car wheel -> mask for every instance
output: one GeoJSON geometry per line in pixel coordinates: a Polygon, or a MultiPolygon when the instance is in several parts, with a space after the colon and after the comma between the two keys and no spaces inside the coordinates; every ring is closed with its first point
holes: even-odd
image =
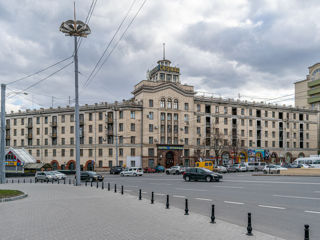
{"type": "Polygon", "coordinates": [[[176,171],[176,175],[179,175],[179,171],[176,171]]]}
{"type": "Polygon", "coordinates": [[[185,181],[190,181],[191,180],[189,176],[186,176],[185,179],[185,181]]]}
{"type": "Polygon", "coordinates": [[[136,172],[135,174],[134,172],[133,176],[137,176],[136,172]]]}
{"type": "Polygon", "coordinates": [[[209,176],[208,176],[205,178],[207,182],[211,182],[212,178],[209,176]]]}
{"type": "Polygon", "coordinates": [[[170,175],[169,171],[166,171],[166,174],[169,175],[170,175]]]}

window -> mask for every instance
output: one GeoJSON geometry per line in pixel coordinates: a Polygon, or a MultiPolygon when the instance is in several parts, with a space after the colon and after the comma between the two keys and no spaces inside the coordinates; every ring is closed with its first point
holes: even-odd
{"type": "Polygon", "coordinates": [[[224,118],[224,124],[227,125],[228,123],[228,119],[226,118],[224,118]]]}
{"type": "Polygon", "coordinates": [[[108,163],[108,167],[111,168],[112,166],[112,160],[109,160],[108,163]]]}
{"type": "Polygon", "coordinates": [[[189,104],[187,103],[184,104],[184,108],[187,112],[189,109],[189,104]]]}
{"type": "Polygon", "coordinates": [[[103,161],[101,160],[99,160],[99,168],[102,168],[103,166],[103,161]]]}
{"type": "Polygon", "coordinates": [[[252,109],[249,109],[249,115],[252,116],[252,109]]]}
{"type": "Polygon", "coordinates": [[[199,116],[197,116],[197,123],[200,123],[201,121],[201,117],[199,116]]]}
{"type": "Polygon", "coordinates": [[[109,156],[113,156],[113,149],[111,148],[109,148],[108,152],[109,156]]]}
{"type": "Polygon", "coordinates": [[[160,116],[160,118],[163,122],[165,119],[165,113],[161,113],[160,116]]]}
{"type": "Polygon", "coordinates": [[[89,137],[89,144],[92,144],[93,142],[93,138],[91,137],[89,137]]]}
{"type": "Polygon", "coordinates": [[[88,132],[91,133],[93,132],[93,126],[92,125],[88,125],[88,132]]]}
{"type": "Polygon", "coordinates": [[[119,136],[119,144],[123,144],[123,136],[119,136]]]}
{"type": "Polygon", "coordinates": [[[296,133],[293,133],[293,138],[296,139],[296,133]]]}
{"type": "Polygon", "coordinates": [[[224,129],[224,135],[228,135],[228,129],[224,129]]]}
{"type": "Polygon", "coordinates": [[[61,133],[64,134],[65,134],[65,127],[61,127],[61,133]]]}
{"type": "Polygon", "coordinates": [[[92,113],[90,113],[88,114],[89,118],[89,121],[92,121],[92,113]]]}
{"type": "Polygon", "coordinates": [[[174,144],[178,144],[178,137],[174,137],[174,144]]]}
{"type": "Polygon", "coordinates": [[[267,139],[268,135],[268,131],[265,131],[265,136],[267,139]]]}
{"type": "Polygon", "coordinates": [[[101,124],[98,125],[98,130],[99,132],[103,132],[103,125],[101,124]]]}
{"type": "Polygon", "coordinates": [[[197,127],[197,134],[200,134],[201,132],[201,128],[199,127],[197,127]]]}
{"type": "Polygon", "coordinates": [[[103,112],[99,112],[99,120],[103,120],[103,112]]]}
{"type": "Polygon", "coordinates": [[[242,128],[241,132],[241,136],[244,137],[245,133],[245,132],[242,128]]]}
{"type": "Polygon", "coordinates": [[[170,121],[172,120],[172,115],[173,114],[169,113],[167,115],[167,120],[170,121]]]}
{"type": "Polygon", "coordinates": [[[119,130],[120,132],[123,131],[123,123],[119,123],[119,130]]]}
{"type": "Polygon", "coordinates": [[[309,148],[309,142],[306,143],[306,148],[309,148]]]}
{"type": "Polygon", "coordinates": [[[70,126],[70,133],[73,134],[74,132],[74,126],[70,126]]]}
{"type": "Polygon", "coordinates": [[[265,127],[268,127],[268,121],[265,121],[265,127]]]}
{"type": "Polygon", "coordinates": [[[309,139],[309,133],[306,133],[306,139],[309,139]]]}
{"type": "Polygon", "coordinates": [[[119,156],[123,156],[123,148],[119,148],[119,156]]]}
{"type": "Polygon", "coordinates": [[[251,143],[253,143],[251,139],[249,142],[249,147],[252,147],[253,144],[251,143]]]}
{"type": "Polygon", "coordinates": [[[131,144],[135,144],[135,136],[131,136],[130,138],[130,142],[131,144]]]}
{"type": "Polygon", "coordinates": [[[309,116],[310,115],[306,114],[306,120],[309,120],[309,116]]]}
{"type": "Polygon", "coordinates": [[[200,104],[197,104],[197,112],[200,112],[201,111],[201,107],[200,104]]]}
{"type": "Polygon", "coordinates": [[[272,147],[275,147],[275,141],[272,141],[272,147]]]}
{"type": "Polygon", "coordinates": [[[70,145],[74,145],[74,138],[72,136],[70,139],[70,145]]]}
{"type": "Polygon", "coordinates": [[[219,124],[219,117],[216,117],[215,120],[215,124],[219,124]]]}
{"type": "MultiPolygon", "coordinates": [[[[37,128],[36,133],[37,131],[37,135],[40,135],[40,128],[37,128]]],[[[15,130],[16,130],[16,129],[15,128],[15,130]]],[[[15,132],[15,131],[14,130],[14,132],[15,132]]],[[[15,135],[16,135],[16,134],[15,133],[15,135]]]]}
{"type": "Polygon", "coordinates": [[[149,144],[153,144],[153,137],[149,137],[149,144]]]}
{"type": "Polygon", "coordinates": [[[241,126],[244,126],[244,119],[241,119],[241,126]]]}
{"type": "Polygon", "coordinates": [[[48,145],[48,139],[45,139],[45,145],[48,145]]]}
{"type": "Polygon", "coordinates": [[[184,121],[187,122],[189,121],[189,117],[188,114],[185,114],[184,117],[184,121]]]}
{"type": "Polygon", "coordinates": [[[189,145],[188,138],[185,138],[185,145],[189,145]]]}
{"type": "Polygon", "coordinates": [[[268,141],[265,141],[265,146],[267,149],[268,145],[268,141]]]}
{"type": "Polygon", "coordinates": [[[65,145],[65,138],[61,138],[61,145],[65,145]]]}
{"type": "Polygon", "coordinates": [[[135,131],[135,124],[133,123],[131,123],[130,128],[131,131],[135,131]]]}
{"type": "Polygon", "coordinates": [[[178,121],[178,114],[175,113],[174,116],[174,120],[177,121],[178,121]]]}
{"type": "Polygon", "coordinates": [[[200,143],[200,138],[197,138],[197,144],[199,147],[200,143]]]}
{"type": "Polygon", "coordinates": [[[149,132],[153,132],[153,124],[149,124],[149,132]]]}
{"type": "Polygon", "coordinates": [[[130,113],[130,117],[131,119],[135,119],[135,111],[131,111],[130,113]]]}
{"type": "Polygon", "coordinates": [[[121,159],[119,162],[119,166],[123,166],[123,161],[121,159]]]}
{"type": "Polygon", "coordinates": [[[172,101],[173,100],[169,99],[167,101],[167,108],[170,109],[172,108],[172,101]]]}
{"type": "Polygon", "coordinates": [[[272,131],[272,138],[275,138],[275,131],[272,131]]]}
{"type": "Polygon", "coordinates": [[[45,135],[48,135],[48,128],[46,126],[45,131],[45,135]]]}
{"type": "Polygon", "coordinates": [[[185,126],[184,129],[184,133],[187,134],[188,134],[189,131],[187,130],[189,129],[188,126],[185,126]]]}
{"type": "Polygon", "coordinates": [[[151,99],[149,99],[149,107],[153,107],[153,100],[151,99]]]}
{"type": "Polygon", "coordinates": [[[215,106],[215,113],[219,113],[219,106],[215,106]]]}
{"type": "Polygon", "coordinates": [[[253,135],[253,134],[252,130],[249,130],[249,137],[252,137],[253,135]]]}
{"type": "Polygon", "coordinates": [[[178,100],[176,99],[175,98],[173,108],[176,109],[178,109],[178,100]]]}
{"type": "Polygon", "coordinates": [[[101,136],[99,136],[98,141],[99,144],[103,144],[103,137],[101,136]]]}
{"type": "Polygon", "coordinates": [[[268,111],[265,111],[265,117],[268,117],[268,111]]]}
{"type": "Polygon", "coordinates": [[[153,112],[149,112],[149,119],[152,120],[153,120],[153,112]]]}
{"type": "Polygon", "coordinates": [[[65,155],[65,149],[61,149],[61,156],[64,157],[65,155]]]}
{"type": "Polygon", "coordinates": [[[83,149],[80,149],[80,156],[83,156],[83,149]]]}
{"type": "Polygon", "coordinates": [[[35,140],[37,141],[37,144],[39,147],[40,143],[40,139],[35,140]]]}
{"type": "Polygon", "coordinates": [[[165,99],[161,99],[160,104],[160,108],[165,108],[165,99]]]}
{"type": "Polygon", "coordinates": [[[152,148],[148,148],[148,156],[154,156],[154,149],[152,148]]]}
{"type": "Polygon", "coordinates": [[[135,156],[135,148],[131,148],[130,151],[131,156],[135,156]]]}
{"type": "Polygon", "coordinates": [[[123,119],[123,111],[119,111],[119,119],[123,119]]]}
{"type": "Polygon", "coordinates": [[[74,114],[71,114],[70,117],[70,122],[74,122],[74,114]]]}
{"type": "Polygon", "coordinates": [[[249,122],[249,126],[252,126],[253,124],[252,120],[250,118],[249,122]]]}
{"type": "Polygon", "coordinates": [[[89,157],[92,157],[93,155],[93,150],[91,149],[89,149],[89,154],[88,152],[89,157]]]}
{"type": "Polygon", "coordinates": [[[45,149],[45,154],[44,152],[45,157],[48,157],[48,149],[45,149]]]}
{"type": "Polygon", "coordinates": [[[241,115],[244,115],[245,113],[244,108],[241,108],[241,115]]]}
{"type": "Polygon", "coordinates": [[[224,114],[227,114],[228,112],[228,108],[226,107],[224,107],[224,114]]]}
{"type": "Polygon", "coordinates": [[[309,123],[306,124],[306,129],[309,130],[309,123]]]}
{"type": "Polygon", "coordinates": [[[275,112],[273,110],[272,114],[272,118],[275,118],[275,112]]]}
{"type": "Polygon", "coordinates": [[[53,157],[57,156],[56,155],[56,149],[53,149],[52,152],[53,157]]]}

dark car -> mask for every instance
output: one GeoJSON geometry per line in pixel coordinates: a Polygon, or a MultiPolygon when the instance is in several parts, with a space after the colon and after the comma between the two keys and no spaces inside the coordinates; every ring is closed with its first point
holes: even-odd
{"type": "Polygon", "coordinates": [[[237,172],[237,170],[234,166],[230,165],[228,165],[227,167],[226,165],[227,171],[228,172],[237,172]]]}
{"type": "Polygon", "coordinates": [[[120,166],[113,166],[115,167],[111,167],[110,172],[110,174],[120,174],[120,172],[122,172],[124,168],[120,166]]]}
{"type": "Polygon", "coordinates": [[[165,172],[165,168],[163,166],[159,165],[155,167],[155,172],[158,173],[165,172]]]}
{"type": "Polygon", "coordinates": [[[104,178],[99,174],[95,173],[97,172],[88,171],[84,171],[86,172],[81,172],[80,179],[83,181],[91,181],[89,182],[98,181],[103,181],[104,178]]]}
{"type": "Polygon", "coordinates": [[[223,177],[221,174],[213,172],[205,168],[187,168],[184,174],[183,175],[183,179],[186,181],[196,180],[194,181],[203,180],[208,182],[215,181],[220,181],[223,177]]]}

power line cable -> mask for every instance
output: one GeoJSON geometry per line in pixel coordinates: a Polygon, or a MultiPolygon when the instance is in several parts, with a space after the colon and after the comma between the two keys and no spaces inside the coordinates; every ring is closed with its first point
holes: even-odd
{"type": "Polygon", "coordinates": [[[133,1],[127,12],[125,16],[121,22],[113,36],[109,42],[103,53],[94,67],[89,76],[83,85],[83,87],[87,87],[86,86],[93,74],[96,69],[101,61],[105,54],[109,48],[114,39],[121,28],[123,24],[128,16],[131,10],[134,5],[136,0],[133,0],[133,1]]]}
{"type": "MultiPolygon", "coordinates": [[[[120,42],[127,31],[132,24],[135,19],[139,13],[146,2],[148,0],[144,0],[144,1],[141,5],[139,9],[127,27],[121,36],[119,40],[118,40],[113,48],[107,56],[103,63],[101,64],[99,68],[95,73],[91,79],[91,82],[97,74],[101,69],[103,65],[107,62],[110,56],[116,48],[119,43],[120,42]]],[[[85,87],[89,85],[89,81],[88,81],[85,87]]]]}
{"type": "Polygon", "coordinates": [[[40,70],[36,72],[26,76],[10,82],[6,83],[6,85],[10,85],[20,81],[28,78],[38,74],[42,72],[47,70],[48,69],[57,65],[73,57],[74,56],[69,56],[71,57],[68,57],[51,65],[40,70]]]}

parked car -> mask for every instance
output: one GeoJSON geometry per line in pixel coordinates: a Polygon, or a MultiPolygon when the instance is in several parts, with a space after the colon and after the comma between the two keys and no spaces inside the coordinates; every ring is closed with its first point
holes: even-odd
{"type": "Polygon", "coordinates": [[[266,174],[278,174],[280,173],[280,169],[277,169],[279,168],[275,165],[266,165],[263,170],[263,173],[266,174]]]}
{"type": "Polygon", "coordinates": [[[42,181],[53,181],[57,180],[57,179],[56,175],[51,172],[43,171],[45,172],[36,172],[35,177],[35,182],[42,181]]]}
{"type": "Polygon", "coordinates": [[[56,176],[57,180],[62,180],[66,179],[66,174],[62,173],[58,171],[50,171],[56,176]]]}
{"type": "Polygon", "coordinates": [[[227,168],[223,166],[217,166],[216,170],[217,168],[217,172],[222,173],[227,173],[227,168]]]}
{"type": "Polygon", "coordinates": [[[134,167],[130,167],[132,168],[127,168],[123,170],[120,174],[120,176],[141,176],[143,175],[143,171],[142,168],[134,167]]]}
{"type": "Polygon", "coordinates": [[[173,166],[170,168],[166,169],[166,171],[165,171],[167,175],[173,174],[174,176],[175,174],[178,175],[181,173],[181,167],[179,166],[173,166]]]}
{"type": "Polygon", "coordinates": [[[234,164],[233,167],[235,167],[237,172],[243,172],[247,171],[247,167],[242,163],[240,164],[234,164]]]}
{"type": "Polygon", "coordinates": [[[124,168],[120,166],[114,166],[110,168],[110,174],[120,174],[123,170],[124,168]]]}
{"type": "Polygon", "coordinates": [[[213,172],[205,168],[187,168],[185,173],[183,175],[183,179],[186,181],[196,180],[194,181],[203,180],[208,182],[215,181],[219,181],[224,177],[220,174],[215,172],[213,172]]]}
{"type": "Polygon", "coordinates": [[[227,172],[237,172],[237,169],[232,165],[228,165],[226,166],[227,172]]]}
{"type": "Polygon", "coordinates": [[[89,182],[98,181],[103,181],[103,179],[104,179],[102,175],[95,173],[97,172],[89,171],[83,171],[85,172],[81,172],[80,177],[81,180],[84,181],[91,181],[89,182]]]}
{"type": "Polygon", "coordinates": [[[247,171],[255,171],[255,163],[253,162],[247,162],[243,164],[246,166],[247,171]]]}
{"type": "Polygon", "coordinates": [[[284,171],[288,170],[288,169],[280,165],[274,165],[280,170],[284,170],[284,171]]]}
{"type": "Polygon", "coordinates": [[[159,165],[155,167],[155,172],[158,173],[165,172],[165,168],[163,166],[159,165]]]}
{"type": "Polygon", "coordinates": [[[143,171],[145,172],[143,173],[154,173],[157,171],[153,168],[147,167],[146,168],[145,167],[143,171]]]}

